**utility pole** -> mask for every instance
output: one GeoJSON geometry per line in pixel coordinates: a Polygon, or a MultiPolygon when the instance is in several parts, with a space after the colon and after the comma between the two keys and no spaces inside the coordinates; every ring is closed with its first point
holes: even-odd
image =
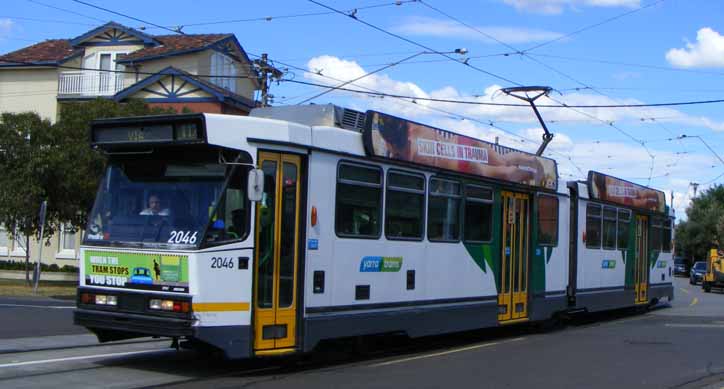
{"type": "Polygon", "coordinates": [[[269,94],[270,83],[272,78],[280,79],[283,74],[280,70],[272,66],[268,62],[268,53],[263,53],[260,59],[254,61],[254,63],[257,67],[260,73],[259,76],[259,81],[261,89],[261,107],[269,107],[269,100],[274,96],[269,94]]]}
{"type": "Polygon", "coordinates": [[[698,190],[699,183],[694,182],[690,182],[690,186],[692,186],[693,187],[694,195],[693,197],[696,197],[697,193],[697,188],[698,190]]]}

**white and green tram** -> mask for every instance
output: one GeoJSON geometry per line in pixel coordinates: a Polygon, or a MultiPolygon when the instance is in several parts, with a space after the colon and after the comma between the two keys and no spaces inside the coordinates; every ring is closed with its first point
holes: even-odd
{"type": "Polygon", "coordinates": [[[214,346],[232,359],[311,351],[323,339],[401,332],[414,337],[549,319],[569,311],[595,311],[650,304],[664,297],[672,299],[671,225],[673,217],[661,192],[591,171],[586,181],[559,182],[556,161],[373,111],[363,113],[330,105],[256,109],[249,117],[201,114],[102,120],[91,124],[92,144],[108,155],[108,167],[100,184],[81,250],[81,271],[75,322],[95,333],[101,342],[144,336],[180,338],[189,346],[214,346]]]}

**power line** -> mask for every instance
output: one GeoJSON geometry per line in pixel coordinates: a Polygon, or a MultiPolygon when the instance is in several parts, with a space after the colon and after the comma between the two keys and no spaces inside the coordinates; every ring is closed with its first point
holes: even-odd
{"type": "Polygon", "coordinates": [[[106,20],[105,20],[83,14],[70,10],[52,5],[48,4],[35,0],[26,0],[26,1],[49,8],[72,14],[93,20],[98,21],[102,23],[106,23],[108,21],[106,20]]]}
{"type": "Polygon", "coordinates": [[[675,72],[681,72],[696,73],[708,75],[724,76],[724,73],[693,69],[689,69],[675,68],[653,65],[629,63],[598,59],[582,58],[547,54],[531,53],[526,53],[527,55],[541,57],[579,62],[597,63],[611,65],[632,67],[657,70],[675,72]]]}
{"type": "Polygon", "coordinates": [[[584,27],[564,35],[555,38],[541,43],[524,50],[522,51],[525,53],[529,52],[550,44],[570,37],[581,33],[591,29],[613,21],[624,17],[641,11],[663,2],[664,0],[658,0],[650,3],[644,6],[623,13],[604,20],[600,22],[584,27]]]}
{"type": "MultiPolygon", "coordinates": [[[[551,98],[560,105],[544,104],[540,104],[536,107],[543,108],[571,108],[584,109],[607,108],[631,108],[654,107],[672,106],[695,105],[724,103],[724,99],[702,100],[694,101],[672,102],[641,104],[594,104],[590,105],[570,104],[563,103],[551,98]]],[[[363,90],[339,87],[335,89],[343,91],[362,94],[372,94],[380,96],[411,99],[426,101],[468,105],[498,106],[517,107],[530,107],[526,104],[485,102],[453,99],[431,98],[396,94],[380,92],[371,93],[363,90]]],[[[336,87],[328,85],[303,81],[295,80],[283,80],[281,81],[332,89],[336,87]]],[[[610,125],[610,122],[597,118],[595,119],[610,125]]],[[[585,113],[584,116],[592,116],[585,113]]],[[[313,72],[308,72],[312,74],[318,74],[313,72]]]]}
{"type": "Polygon", "coordinates": [[[382,28],[358,18],[355,14],[348,14],[315,0],[307,0],[313,3],[342,15],[349,17],[369,27],[388,35],[404,41],[419,47],[427,51],[434,52],[450,60],[464,65],[479,72],[509,83],[520,86],[520,84],[505,77],[496,74],[475,66],[466,61],[459,60],[449,55],[412,40],[386,30],[382,28]]]}
{"type": "MultiPolygon", "coordinates": [[[[379,96],[382,97],[389,97],[394,98],[409,104],[413,104],[416,108],[439,112],[457,118],[471,121],[494,128],[521,140],[521,143],[527,141],[533,144],[537,143],[537,141],[523,136],[512,131],[499,126],[492,121],[484,121],[468,116],[451,112],[438,108],[418,104],[414,97],[379,96]]],[[[322,74],[318,74],[297,66],[277,61],[278,63],[291,68],[299,70],[305,73],[312,74],[338,82],[343,82],[345,81],[333,77],[322,74]]],[[[573,160],[572,156],[564,153],[549,149],[548,153],[559,155],[566,159],[582,175],[586,175],[583,171],[573,160]]],[[[373,89],[358,85],[358,87],[367,90],[367,94],[381,94],[373,89]]],[[[250,53],[250,55],[258,57],[257,55],[250,53]]],[[[319,86],[319,84],[315,84],[314,86],[319,86]]],[[[329,86],[321,85],[325,87],[329,86]]]]}
{"type": "MultiPolygon", "coordinates": [[[[214,21],[183,24],[184,27],[193,27],[213,25],[239,23],[259,21],[266,21],[268,22],[279,19],[288,19],[335,14],[335,11],[325,11],[323,12],[312,12],[271,16],[256,17],[250,18],[240,19],[222,20],[214,21]]],[[[396,6],[400,6],[404,4],[418,2],[418,0],[400,0],[398,1],[377,4],[366,6],[361,6],[353,8],[353,9],[358,11],[376,8],[396,6]]]]}
{"type": "Polygon", "coordinates": [[[15,20],[30,21],[34,22],[49,23],[65,24],[70,25],[74,25],[89,26],[94,27],[97,25],[94,24],[78,22],[67,21],[59,20],[45,19],[41,19],[19,16],[0,16],[0,18],[7,18],[15,20]]]}
{"type": "MultiPolygon", "coordinates": [[[[587,88],[594,90],[595,92],[605,96],[603,93],[594,89],[585,83],[557,69],[550,66],[535,58],[528,56],[525,50],[521,51],[509,44],[500,40],[469,24],[439,9],[434,7],[426,2],[420,0],[425,6],[476,32],[481,35],[495,41],[518,54],[526,57],[538,64],[570,80],[587,88]]],[[[655,157],[646,146],[645,143],[637,139],[627,132],[610,122],[611,126],[631,138],[638,143],[644,148],[651,159],[650,178],[653,174],[654,164],[655,157]]],[[[586,114],[586,116],[602,121],[602,120],[592,115],[586,114]]],[[[538,46],[539,47],[548,43],[545,42],[538,46]]],[[[607,20],[609,21],[614,20],[617,18],[615,18],[607,20]]],[[[552,101],[557,101],[553,99],[548,96],[552,101]]],[[[556,40],[550,40],[549,43],[556,40]]],[[[583,31],[582,29],[577,32],[583,31]]]]}

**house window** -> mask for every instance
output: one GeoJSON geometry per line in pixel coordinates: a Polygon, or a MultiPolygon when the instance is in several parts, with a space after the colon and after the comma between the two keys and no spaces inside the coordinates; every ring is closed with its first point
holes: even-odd
{"type": "Polygon", "coordinates": [[[236,78],[238,75],[237,66],[231,58],[221,53],[215,52],[211,57],[211,78],[211,82],[222,88],[229,90],[231,92],[236,93],[236,78]]]}
{"type": "Polygon", "coordinates": [[[14,234],[13,241],[13,248],[10,254],[12,256],[26,256],[26,237],[23,233],[16,229],[14,234]]]}
{"type": "Polygon", "coordinates": [[[4,226],[0,226],[0,255],[7,255],[9,251],[10,245],[10,240],[9,235],[6,230],[4,226]]]}
{"type": "Polygon", "coordinates": [[[68,225],[62,225],[60,231],[59,230],[58,253],[56,254],[56,258],[65,259],[76,259],[76,230],[72,226],[68,225]]]}

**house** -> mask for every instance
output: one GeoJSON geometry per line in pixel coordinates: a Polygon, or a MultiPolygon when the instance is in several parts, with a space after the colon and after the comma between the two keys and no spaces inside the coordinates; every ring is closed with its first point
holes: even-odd
{"type": "Polygon", "coordinates": [[[195,112],[223,113],[245,115],[255,106],[254,95],[260,84],[252,62],[233,34],[216,34],[152,35],[114,22],[110,22],[72,39],[51,39],[0,56],[0,112],[35,111],[54,122],[57,117],[59,104],[68,101],[81,101],[103,97],[121,102],[132,98],[141,99],[153,106],[172,107],[180,111],[184,106],[195,112]]]}
{"type": "MultiPolygon", "coordinates": [[[[258,75],[251,60],[233,34],[201,34],[153,35],[113,22],[109,22],[72,39],[51,39],[0,56],[0,112],[19,112],[34,111],[50,121],[57,120],[60,105],[66,102],[106,98],[121,102],[131,99],[140,99],[152,106],[181,110],[185,108],[195,112],[219,113],[245,115],[256,106],[254,95],[260,86],[258,75]]],[[[43,262],[77,266],[80,235],[69,229],[64,229],[51,238],[52,245],[43,250],[43,262]]],[[[0,260],[25,260],[24,238],[14,242],[0,226],[0,260]]],[[[31,239],[31,254],[34,260],[38,252],[38,243],[31,239]]]]}

